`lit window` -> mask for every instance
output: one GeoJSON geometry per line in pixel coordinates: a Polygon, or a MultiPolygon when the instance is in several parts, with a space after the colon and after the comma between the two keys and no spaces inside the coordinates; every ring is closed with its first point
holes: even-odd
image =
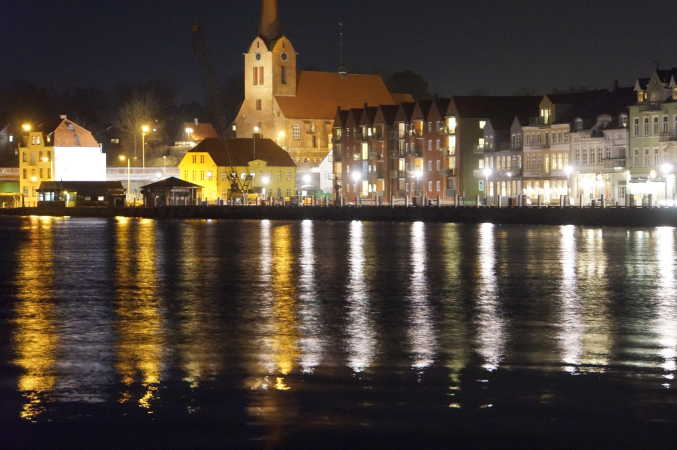
{"type": "Polygon", "coordinates": [[[292,127],[292,138],[295,140],[300,140],[301,138],[301,129],[300,125],[296,124],[295,123],[292,127]]]}
{"type": "Polygon", "coordinates": [[[479,123],[479,128],[483,131],[486,126],[486,121],[482,120],[479,123]]]}
{"type": "Polygon", "coordinates": [[[453,134],[454,133],[456,132],[457,124],[457,118],[452,116],[447,119],[448,129],[449,127],[449,132],[453,134]]]}
{"type": "Polygon", "coordinates": [[[438,179],[438,181],[436,181],[436,190],[438,193],[441,192],[441,183],[438,179]]]}
{"type": "Polygon", "coordinates": [[[33,135],[31,138],[31,144],[34,145],[40,145],[41,141],[41,140],[39,135],[33,135]]]}
{"type": "Polygon", "coordinates": [[[14,142],[14,136],[12,135],[9,136],[9,141],[10,143],[14,142]]]}

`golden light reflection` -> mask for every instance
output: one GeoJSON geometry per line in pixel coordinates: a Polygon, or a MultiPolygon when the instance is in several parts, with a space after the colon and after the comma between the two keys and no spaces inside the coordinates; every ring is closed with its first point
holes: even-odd
{"type": "Polygon", "coordinates": [[[133,387],[138,384],[144,389],[137,401],[138,405],[153,414],[153,403],[156,399],[162,376],[164,337],[162,312],[157,290],[156,245],[156,224],[153,220],[143,222],[117,219],[115,228],[116,242],[115,285],[116,291],[116,329],[118,336],[115,367],[124,387],[119,399],[119,403],[128,403],[134,400],[133,387]]]}
{"type": "Polygon", "coordinates": [[[497,282],[494,225],[490,223],[480,224],[479,235],[479,247],[478,262],[480,279],[477,306],[477,321],[478,334],[477,338],[478,352],[484,362],[483,367],[491,371],[498,369],[504,357],[505,349],[505,323],[501,315],[497,282]]]}
{"type": "Polygon", "coordinates": [[[348,351],[348,366],[356,373],[360,373],[372,366],[375,355],[376,339],[373,322],[370,316],[370,310],[367,281],[365,276],[366,264],[364,245],[364,226],[362,222],[353,221],[350,226],[349,252],[348,307],[347,343],[348,351]]]}
{"type": "Polygon", "coordinates": [[[211,261],[209,252],[216,248],[219,239],[217,228],[205,226],[208,222],[190,222],[181,227],[179,241],[181,248],[177,263],[179,267],[179,289],[181,293],[181,318],[180,325],[182,336],[182,343],[179,347],[181,362],[184,373],[184,380],[193,388],[199,387],[201,383],[212,380],[218,376],[222,367],[219,351],[216,340],[219,325],[215,319],[213,297],[205,293],[207,288],[214,285],[219,274],[219,270],[211,270],[217,263],[210,264],[210,268],[198,269],[207,261],[211,261]]]}
{"type": "MultiPolygon", "coordinates": [[[[677,369],[677,288],[675,280],[675,229],[671,227],[657,228],[655,235],[655,247],[658,269],[657,290],[656,295],[658,304],[656,322],[654,328],[658,334],[659,354],[663,361],[662,367],[665,372],[664,377],[668,380],[674,380],[674,373],[677,369]]],[[[671,387],[668,382],[663,387],[671,387]]]]}
{"type": "Polygon", "coordinates": [[[411,271],[410,284],[410,303],[409,326],[408,334],[413,356],[412,368],[420,370],[429,367],[434,363],[437,344],[433,322],[431,308],[428,297],[428,281],[426,275],[427,254],[426,245],[425,225],[422,221],[412,224],[410,236],[411,271]]]}
{"type": "Polygon", "coordinates": [[[444,266],[445,280],[447,284],[446,289],[451,295],[443,301],[443,325],[441,326],[440,347],[446,353],[447,359],[446,365],[450,372],[451,383],[449,397],[455,397],[455,392],[460,386],[460,374],[466,366],[468,358],[467,345],[467,338],[468,328],[462,300],[463,284],[467,279],[461,275],[461,265],[464,260],[460,257],[462,250],[458,224],[448,224],[444,226],[442,244],[444,252],[444,266]]]}
{"type": "Polygon", "coordinates": [[[604,238],[602,229],[586,229],[582,234],[584,246],[582,254],[578,256],[579,266],[578,280],[585,283],[585,297],[581,301],[581,316],[584,329],[581,338],[581,347],[580,362],[586,372],[605,372],[609,362],[609,357],[612,344],[608,289],[607,266],[608,268],[607,253],[604,248],[604,238]]]}
{"type": "MultiPolygon", "coordinates": [[[[276,226],[273,231],[274,244],[273,253],[273,278],[274,308],[273,312],[275,325],[275,330],[273,346],[277,369],[283,377],[289,375],[292,371],[299,354],[298,343],[298,330],[296,314],[296,294],[292,276],[293,258],[292,249],[291,226],[276,226]]],[[[284,386],[284,378],[276,385],[284,386]]]]}
{"type": "Polygon", "coordinates": [[[301,368],[304,373],[313,373],[315,369],[320,363],[324,344],[322,337],[321,313],[315,286],[315,270],[316,264],[314,248],[314,226],[312,221],[306,220],[301,223],[301,246],[299,290],[299,312],[301,324],[301,338],[300,345],[302,354],[301,359],[301,368]]]}
{"type": "Polygon", "coordinates": [[[279,225],[273,227],[269,221],[262,221],[261,226],[261,253],[260,269],[261,283],[264,289],[259,295],[262,305],[260,309],[262,318],[257,337],[261,343],[261,348],[258,354],[260,364],[265,374],[262,378],[256,378],[247,382],[250,389],[262,389],[291,390],[286,377],[292,373],[299,356],[299,333],[296,313],[297,303],[297,294],[292,272],[294,261],[292,245],[292,229],[290,225],[279,225]]]}
{"type": "Polygon", "coordinates": [[[17,357],[14,363],[24,371],[18,378],[18,389],[25,401],[19,414],[21,419],[34,422],[45,412],[47,396],[53,392],[56,384],[55,366],[57,358],[57,348],[59,337],[56,321],[56,307],[53,301],[53,287],[55,272],[54,264],[53,229],[54,219],[42,217],[29,217],[22,228],[28,234],[18,252],[18,265],[16,285],[18,291],[15,318],[16,331],[13,337],[13,343],[17,357]]]}
{"type": "Polygon", "coordinates": [[[560,259],[562,267],[562,280],[560,286],[561,312],[559,342],[565,371],[573,373],[581,362],[583,327],[581,320],[581,309],[580,300],[577,293],[577,282],[576,263],[577,259],[576,240],[576,226],[561,226],[560,231],[560,259]]]}

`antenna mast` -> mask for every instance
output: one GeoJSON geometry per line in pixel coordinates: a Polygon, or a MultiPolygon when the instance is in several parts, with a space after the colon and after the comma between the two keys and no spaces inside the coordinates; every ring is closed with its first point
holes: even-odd
{"type": "Polygon", "coordinates": [[[347,75],[347,69],[344,63],[344,25],[342,21],[339,21],[338,26],[339,50],[339,64],[338,71],[341,76],[347,75]]]}

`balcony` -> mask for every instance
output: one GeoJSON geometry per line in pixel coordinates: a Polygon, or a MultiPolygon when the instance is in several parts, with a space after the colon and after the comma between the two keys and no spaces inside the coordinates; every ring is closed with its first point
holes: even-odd
{"type": "Polygon", "coordinates": [[[662,103],[654,102],[645,102],[645,103],[638,105],[639,112],[640,111],[661,111],[662,107],[662,103]]]}
{"type": "Polygon", "coordinates": [[[626,159],[624,158],[613,158],[611,159],[606,159],[602,161],[602,167],[606,169],[625,168],[626,166],[626,159]]]}
{"type": "Polygon", "coordinates": [[[677,141],[677,133],[669,133],[667,134],[661,134],[659,138],[660,142],[664,142],[677,141]]]}
{"type": "Polygon", "coordinates": [[[0,180],[10,180],[12,181],[19,180],[19,168],[0,168],[0,180]]]}

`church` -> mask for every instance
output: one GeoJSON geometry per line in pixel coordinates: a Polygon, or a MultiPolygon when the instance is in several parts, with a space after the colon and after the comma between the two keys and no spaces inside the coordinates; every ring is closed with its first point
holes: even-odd
{"type": "Polygon", "coordinates": [[[277,0],[262,0],[260,22],[258,34],[244,56],[245,98],[233,126],[238,138],[256,137],[272,139],[288,152],[298,168],[299,189],[319,189],[320,165],[332,167],[322,162],[330,155],[333,123],[337,109],[361,108],[365,106],[390,105],[413,101],[410,95],[391,93],[380,75],[349,74],[340,69],[336,72],[298,71],[297,53],[292,43],[282,32],[277,0]]]}

